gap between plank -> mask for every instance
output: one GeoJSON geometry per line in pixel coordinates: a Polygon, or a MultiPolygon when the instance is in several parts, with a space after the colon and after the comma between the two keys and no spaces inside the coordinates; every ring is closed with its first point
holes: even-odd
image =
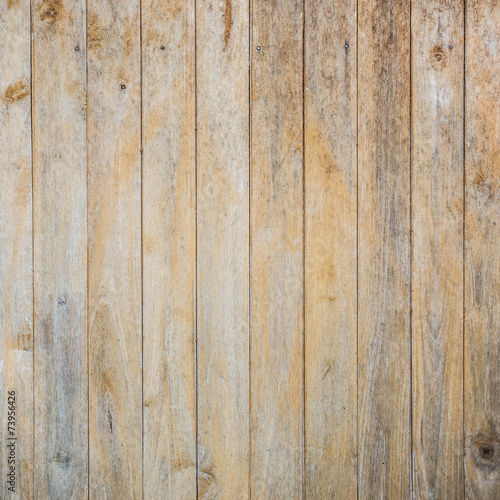
{"type": "Polygon", "coordinates": [[[307,480],[306,467],[307,461],[306,456],[307,452],[306,439],[306,345],[305,341],[306,323],[306,183],[306,176],[305,149],[306,145],[305,134],[305,98],[306,58],[306,45],[305,34],[306,12],[306,0],[302,0],[302,14],[303,18],[302,27],[302,171],[303,175],[302,180],[303,200],[302,221],[303,243],[302,268],[303,302],[303,329],[302,333],[303,341],[303,381],[303,406],[302,410],[303,416],[302,420],[303,432],[302,480],[303,486],[303,499],[306,500],[307,496],[307,480]]]}
{"type": "Polygon", "coordinates": [[[249,0],[248,8],[249,6],[248,51],[249,64],[248,71],[248,131],[249,135],[248,142],[249,157],[248,168],[248,226],[249,230],[248,253],[248,348],[248,372],[249,376],[248,395],[248,438],[249,448],[248,471],[248,484],[249,490],[248,492],[249,500],[251,500],[251,483],[252,475],[251,471],[252,449],[251,429],[252,421],[252,412],[251,357],[251,350],[252,344],[251,340],[252,298],[252,241],[251,206],[252,152],[252,71],[253,23],[253,0],[249,0]]]}
{"type": "Polygon", "coordinates": [[[86,72],[85,95],[85,104],[86,138],[85,142],[86,158],[86,234],[87,251],[86,274],[87,279],[86,288],[86,307],[87,311],[86,318],[86,334],[87,344],[86,349],[87,353],[87,498],[90,499],[90,337],[89,314],[89,212],[88,205],[89,177],[88,132],[88,44],[87,25],[88,27],[88,8],[86,1],[85,6],[85,64],[86,72]]]}
{"type": "Polygon", "coordinates": [[[355,14],[356,20],[356,105],[356,498],[359,500],[359,439],[358,435],[359,425],[359,250],[359,162],[359,138],[358,95],[359,91],[358,78],[358,27],[359,21],[358,14],[359,0],[356,0],[356,10],[355,14]]]}
{"type": "MultiPolygon", "coordinates": [[[[31,141],[31,211],[32,261],[32,267],[31,271],[32,277],[32,347],[33,351],[32,360],[32,441],[32,458],[34,462],[35,450],[35,434],[36,430],[35,421],[35,330],[35,280],[34,275],[35,249],[34,245],[35,241],[34,234],[34,115],[33,111],[34,107],[34,80],[33,78],[34,72],[33,68],[34,64],[33,50],[34,52],[33,31],[33,18],[32,13],[33,9],[32,0],[29,1],[30,10],[29,18],[30,28],[30,92],[31,134],[30,143],[31,141]]],[[[34,492],[35,478],[35,468],[33,462],[32,467],[32,488],[34,492]]]]}
{"type": "Polygon", "coordinates": [[[463,112],[462,123],[463,129],[462,138],[463,174],[463,204],[462,231],[462,253],[463,263],[462,276],[463,294],[462,301],[463,299],[462,352],[462,416],[463,424],[462,426],[463,438],[463,498],[466,499],[466,483],[467,483],[465,462],[466,464],[466,452],[465,411],[465,353],[466,345],[465,341],[466,337],[466,313],[465,290],[465,265],[466,251],[465,249],[466,237],[466,147],[465,143],[466,137],[466,40],[467,4],[467,0],[463,1],[463,21],[464,25],[463,30],[463,104],[462,114],[463,112]]]}
{"type": "Polygon", "coordinates": [[[358,98],[359,90],[358,67],[358,52],[358,32],[359,16],[358,18],[359,0],[356,0],[356,10],[355,14],[356,18],[356,499],[359,500],[359,438],[358,434],[359,428],[359,119],[358,98]]]}
{"type": "Polygon", "coordinates": [[[194,138],[195,154],[194,163],[195,171],[194,175],[195,179],[194,194],[195,239],[194,243],[195,249],[195,293],[194,304],[195,312],[194,345],[195,369],[195,470],[196,498],[199,499],[199,465],[198,432],[199,428],[198,423],[198,332],[198,219],[197,215],[198,203],[198,171],[197,167],[198,163],[198,147],[197,140],[198,132],[197,101],[198,80],[197,77],[197,0],[193,0],[194,16],[194,93],[195,133],[194,138]]]}
{"type": "Polygon", "coordinates": [[[409,110],[409,156],[410,162],[409,167],[409,181],[410,191],[409,195],[410,205],[410,209],[409,213],[410,223],[410,291],[409,332],[409,432],[410,436],[409,451],[409,460],[410,470],[409,478],[410,482],[409,487],[409,497],[413,500],[413,472],[414,468],[413,461],[413,364],[412,360],[413,352],[413,260],[413,220],[412,177],[413,156],[412,143],[412,125],[413,121],[412,110],[413,82],[412,65],[413,61],[412,52],[413,47],[412,34],[412,0],[409,3],[410,13],[409,17],[410,29],[409,37],[410,51],[409,71],[410,83],[409,110]]]}
{"type": "Polygon", "coordinates": [[[144,142],[143,137],[143,44],[142,31],[143,27],[142,18],[142,0],[139,0],[139,34],[140,56],[140,66],[139,70],[140,78],[140,176],[141,180],[140,199],[140,217],[141,225],[140,237],[141,247],[141,460],[142,464],[141,471],[142,499],[144,499],[144,256],[143,233],[143,196],[144,188],[143,165],[144,156],[143,151],[143,146],[144,142]]]}

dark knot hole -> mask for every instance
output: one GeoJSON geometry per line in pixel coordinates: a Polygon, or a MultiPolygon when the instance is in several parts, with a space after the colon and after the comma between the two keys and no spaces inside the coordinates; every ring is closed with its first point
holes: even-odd
{"type": "Polygon", "coordinates": [[[491,460],[494,456],[495,451],[493,447],[489,445],[483,445],[479,447],[479,452],[481,457],[486,460],[491,460]]]}

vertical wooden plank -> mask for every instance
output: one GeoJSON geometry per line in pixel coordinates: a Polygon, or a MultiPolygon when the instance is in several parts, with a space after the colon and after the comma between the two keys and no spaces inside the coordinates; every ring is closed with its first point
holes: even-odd
{"type": "Polygon", "coordinates": [[[358,183],[358,286],[359,314],[358,318],[359,390],[358,438],[359,446],[359,498],[408,498],[410,493],[410,263],[410,81],[410,0],[358,0],[358,183]]]}
{"type": "Polygon", "coordinates": [[[498,98],[500,87],[500,2],[496,0],[488,2],[471,0],[466,2],[466,100],[465,119],[466,127],[465,176],[466,180],[465,257],[465,298],[466,318],[465,341],[465,404],[464,408],[466,443],[466,498],[487,499],[500,497],[500,269],[500,102],[498,98]]]}
{"type": "Polygon", "coordinates": [[[412,262],[413,416],[413,475],[415,497],[424,499],[445,498],[461,499],[464,493],[463,454],[463,206],[463,31],[463,1],[433,0],[412,3],[412,216],[413,242],[412,262]]]}
{"type": "Polygon", "coordinates": [[[305,229],[305,350],[306,404],[305,424],[306,434],[306,471],[307,499],[348,498],[356,494],[357,483],[357,339],[356,316],[357,285],[356,268],[357,195],[356,126],[356,2],[352,0],[333,1],[307,0],[305,7],[305,229]]]}
{"type": "Polygon", "coordinates": [[[25,0],[17,2],[2,0],[0,4],[0,185],[2,189],[0,200],[0,384],[2,391],[0,398],[0,441],[2,448],[0,459],[0,498],[28,499],[33,497],[33,296],[32,249],[32,182],[31,139],[30,2],[25,0]]]}
{"type": "Polygon", "coordinates": [[[195,368],[195,146],[195,20],[194,1],[177,0],[172,2],[145,0],[142,5],[143,41],[143,222],[144,308],[144,498],[196,499],[196,391],[195,368]]]}
{"type": "Polygon", "coordinates": [[[251,222],[252,243],[251,334],[251,491],[254,498],[300,498],[303,494],[304,431],[303,328],[303,122],[303,0],[279,0],[273,1],[253,0],[252,51],[251,222]]]}
{"type": "Polygon", "coordinates": [[[141,336],[141,158],[140,4],[139,0],[89,0],[87,21],[88,41],[88,142],[89,168],[88,188],[89,206],[89,353],[90,415],[89,458],[90,498],[142,498],[142,447],[141,336]]]}
{"type": "Polygon", "coordinates": [[[86,157],[86,94],[85,1],[69,0],[64,3],[56,0],[36,0],[33,5],[34,44],[33,48],[34,192],[34,288],[35,322],[35,498],[86,498],[88,478],[87,465],[88,422],[87,347],[87,292],[86,157]]]}
{"type": "Polygon", "coordinates": [[[199,498],[243,499],[248,497],[249,443],[249,159],[249,0],[211,0],[197,3],[197,206],[198,226],[197,233],[198,319],[198,416],[199,498]]]}

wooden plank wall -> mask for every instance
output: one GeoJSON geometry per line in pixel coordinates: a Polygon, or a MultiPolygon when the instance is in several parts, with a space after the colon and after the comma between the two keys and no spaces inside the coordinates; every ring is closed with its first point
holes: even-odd
{"type": "Polygon", "coordinates": [[[303,499],[349,498],[500,499],[500,1],[467,0],[0,0],[0,480],[0,498],[10,499],[303,499]]]}

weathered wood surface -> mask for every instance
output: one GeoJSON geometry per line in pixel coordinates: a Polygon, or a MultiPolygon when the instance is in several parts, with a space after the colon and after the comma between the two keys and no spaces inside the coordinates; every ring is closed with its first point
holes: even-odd
{"type": "Polygon", "coordinates": [[[198,499],[224,499],[247,498],[249,494],[249,327],[249,75],[248,67],[249,39],[249,0],[217,0],[208,2],[197,2],[196,20],[197,166],[197,341],[198,419],[198,499]]]}
{"type": "Polygon", "coordinates": [[[357,488],[357,351],[356,308],[357,281],[356,268],[357,225],[356,88],[356,2],[349,0],[337,1],[306,0],[305,5],[305,195],[305,369],[306,391],[305,418],[306,450],[306,496],[311,499],[338,498],[349,498],[357,488]]]}
{"type": "Polygon", "coordinates": [[[252,110],[251,151],[251,324],[251,489],[253,498],[302,498],[304,483],[304,371],[303,346],[304,342],[303,223],[303,0],[278,0],[274,2],[254,0],[252,4],[251,93],[252,110]]]}
{"type": "Polygon", "coordinates": [[[358,267],[358,477],[359,498],[409,498],[410,492],[410,254],[410,0],[359,0],[358,5],[358,267]]]}
{"type": "Polygon", "coordinates": [[[466,496],[471,499],[500,498],[500,251],[500,100],[500,2],[494,0],[490,2],[466,1],[466,35],[465,166],[466,192],[465,209],[465,343],[464,396],[466,496]]]}
{"type": "Polygon", "coordinates": [[[140,0],[89,0],[87,5],[88,79],[88,223],[89,379],[89,492],[92,499],[114,498],[141,499],[143,490],[142,465],[142,303],[141,266],[141,85],[140,0]]]}
{"type": "Polygon", "coordinates": [[[86,57],[85,1],[69,0],[64,2],[36,0],[32,5],[32,27],[34,37],[32,59],[33,85],[33,131],[34,309],[34,409],[34,498],[86,498],[88,490],[88,394],[87,371],[87,256],[86,57]]]}
{"type": "Polygon", "coordinates": [[[435,0],[426,2],[412,2],[412,293],[413,441],[413,473],[415,497],[424,499],[445,498],[461,499],[464,495],[463,400],[463,132],[464,5],[462,1],[435,0]]]}
{"type": "Polygon", "coordinates": [[[30,29],[30,2],[25,0],[12,4],[8,1],[2,0],[0,4],[0,248],[0,385],[2,392],[0,399],[0,498],[20,499],[33,497],[33,286],[32,263],[32,203],[31,106],[30,29]],[[16,468],[15,492],[11,491],[12,485],[8,476],[12,464],[16,468]],[[9,417],[15,418],[14,435],[9,432],[9,417]],[[15,409],[11,408],[8,397],[14,391],[15,409]],[[8,462],[12,459],[11,450],[17,458],[16,465],[8,462]]]}
{"type": "Polygon", "coordinates": [[[195,2],[147,0],[142,3],[143,63],[142,93],[143,97],[143,297],[144,327],[143,341],[144,375],[143,388],[144,392],[144,498],[192,499],[196,497],[196,393],[195,350],[195,237],[195,2]]]}
{"type": "Polygon", "coordinates": [[[1,498],[245,499],[354,498],[490,499],[500,497],[500,402],[499,279],[500,37],[500,2],[471,0],[186,0],[0,0],[0,463],[1,498]],[[15,494],[7,491],[7,390],[15,390],[18,439],[15,494]]]}

